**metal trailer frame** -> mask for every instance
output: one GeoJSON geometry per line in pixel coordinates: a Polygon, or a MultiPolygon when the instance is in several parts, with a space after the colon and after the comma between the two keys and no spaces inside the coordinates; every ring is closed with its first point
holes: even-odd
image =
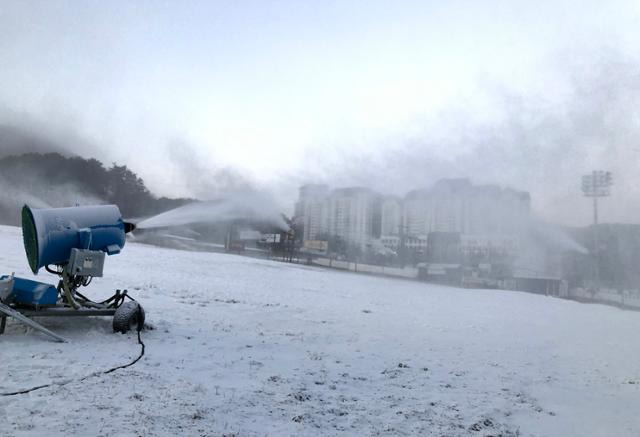
{"type": "Polygon", "coordinates": [[[15,283],[14,274],[0,283],[0,335],[5,332],[7,318],[10,317],[21,323],[39,331],[51,337],[60,342],[67,342],[64,338],[54,333],[32,319],[34,317],[66,317],[89,316],[114,316],[118,308],[128,296],[128,291],[118,289],[114,295],[102,302],[94,302],[77,292],[78,287],[89,285],[93,275],[102,276],[102,270],[104,262],[104,252],[72,249],[70,262],[56,271],[46,270],[59,275],[61,279],[57,288],[58,296],[55,304],[40,306],[36,304],[11,304],[11,300],[3,302],[6,297],[10,295],[15,283]]]}
{"type": "Polygon", "coordinates": [[[65,270],[59,273],[63,277],[58,287],[59,295],[56,304],[49,306],[45,306],[4,303],[1,298],[8,295],[7,290],[10,292],[13,286],[14,278],[12,273],[11,279],[3,283],[0,296],[0,335],[4,334],[8,317],[12,318],[23,324],[47,335],[59,342],[68,342],[65,338],[51,331],[42,325],[31,319],[35,317],[66,317],[115,316],[118,309],[126,298],[133,299],[128,296],[128,290],[116,290],[115,294],[103,302],[93,302],[77,292],[77,288],[82,285],[86,285],[88,283],[78,282],[78,278],[68,274],[65,270]]]}

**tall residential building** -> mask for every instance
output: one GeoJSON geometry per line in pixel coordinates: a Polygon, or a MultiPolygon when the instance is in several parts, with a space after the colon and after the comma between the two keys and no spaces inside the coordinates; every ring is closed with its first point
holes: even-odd
{"type": "Polygon", "coordinates": [[[530,194],[494,185],[473,186],[468,179],[442,179],[431,188],[410,191],[403,199],[392,196],[383,197],[368,188],[354,187],[330,190],[326,185],[306,185],[300,188],[300,194],[295,213],[296,219],[304,228],[303,240],[329,240],[335,238],[364,251],[372,245],[372,240],[379,240],[384,246],[394,249],[403,247],[419,253],[426,253],[429,234],[433,232],[444,233],[454,233],[478,237],[470,241],[483,242],[496,240],[490,236],[519,236],[528,224],[530,209],[530,194]]]}
{"type": "Polygon", "coordinates": [[[306,185],[299,188],[299,199],[295,206],[295,217],[303,227],[303,240],[317,240],[319,235],[326,230],[326,216],[325,205],[329,192],[329,188],[325,185],[306,185]]]}
{"type": "Polygon", "coordinates": [[[326,205],[327,231],[328,235],[338,237],[344,241],[365,251],[367,244],[377,234],[379,238],[379,225],[380,221],[379,200],[379,195],[368,188],[357,187],[334,189],[327,199],[326,205]]]}
{"type": "Polygon", "coordinates": [[[468,179],[444,179],[437,182],[431,190],[431,194],[433,201],[432,205],[431,222],[429,232],[452,232],[467,233],[466,222],[468,210],[468,200],[472,194],[472,186],[468,179]]]}
{"type": "Polygon", "coordinates": [[[403,231],[406,236],[422,236],[426,237],[431,230],[434,211],[434,200],[430,190],[423,189],[421,190],[413,190],[406,195],[403,204],[403,231]]]}
{"type": "Polygon", "coordinates": [[[480,235],[511,235],[520,234],[528,224],[530,213],[530,195],[526,192],[517,191],[507,188],[503,189],[494,185],[474,186],[467,200],[467,207],[465,223],[465,233],[480,235]]]}
{"type": "Polygon", "coordinates": [[[397,236],[401,233],[402,219],[402,200],[395,196],[385,196],[381,201],[381,219],[380,232],[382,237],[389,236],[397,236]]]}
{"type": "Polygon", "coordinates": [[[492,185],[474,186],[466,179],[444,179],[437,182],[431,189],[415,190],[408,193],[404,200],[404,228],[407,235],[414,236],[423,236],[433,232],[457,232],[463,234],[494,235],[515,234],[527,223],[530,212],[530,199],[528,193],[492,185]]]}

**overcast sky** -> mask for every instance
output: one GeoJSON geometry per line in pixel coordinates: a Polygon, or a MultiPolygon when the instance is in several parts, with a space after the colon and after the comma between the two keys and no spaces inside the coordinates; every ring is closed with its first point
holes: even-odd
{"type": "Polygon", "coordinates": [[[616,184],[602,219],[640,223],[638,176],[640,152],[640,3],[631,1],[284,1],[124,2],[84,1],[5,1],[0,2],[0,123],[14,124],[68,141],[73,152],[131,166],[158,195],[214,196],[228,185],[252,184],[270,189],[290,204],[300,183],[362,184],[397,194],[443,177],[467,176],[480,183],[497,183],[531,191],[535,211],[545,219],[576,224],[589,222],[589,205],[579,192],[579,175],[594,168],[615,171],[616,184]]]}

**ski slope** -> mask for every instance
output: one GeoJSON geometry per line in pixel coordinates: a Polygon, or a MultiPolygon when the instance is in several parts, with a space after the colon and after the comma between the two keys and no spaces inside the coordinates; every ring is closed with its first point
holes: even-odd
{"type": "MultiPolygon", "coordinates": [[[[187,252],[129,243],[120,255],[106,258],[105,278],[96,278],[85,293],[96,299],[110,295],[115,288],[126,288],[144,304],[152,330],[143,332],[147,355],[131,368],[76,381],[93,372],[130,361],[140,352],[134,335],[112,334],[110,318],[64,319],[39,319],[45,326],[72,340],[67,344],[57,343],[10,320],[5,335],[0,337],[0,393],[58,381],[72,381],[23,395],[0,398],[0,435],[15,436],[213,436],[316,435],[553,436],[640,436],[640,313],[516,292],[456,289],[403,280],[367,276],[223,254],[187,252]]],[[[30,277],[19,228],[0,227],[0,272],[30,277]]],[[[38,279],[56,282],[54,277],[42,271],[38,279]]]]}

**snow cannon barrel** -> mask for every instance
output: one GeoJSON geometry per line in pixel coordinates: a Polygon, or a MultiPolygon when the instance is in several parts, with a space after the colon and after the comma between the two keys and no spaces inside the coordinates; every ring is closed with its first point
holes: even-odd
{"type": "Polygon", "coordinates": [[[110,255],[119,253],[125,244],[125,233],[135,230],[135,225],[124,221],[118,207],[114,205],[107,205],[41,209],[33,209],[26,205],[22,208],[22,227],[25,252],[31,269],[35,274],[42,267],[52,264],[61,265],[68,263],[72,248],[102,251],[110,255]]]}

